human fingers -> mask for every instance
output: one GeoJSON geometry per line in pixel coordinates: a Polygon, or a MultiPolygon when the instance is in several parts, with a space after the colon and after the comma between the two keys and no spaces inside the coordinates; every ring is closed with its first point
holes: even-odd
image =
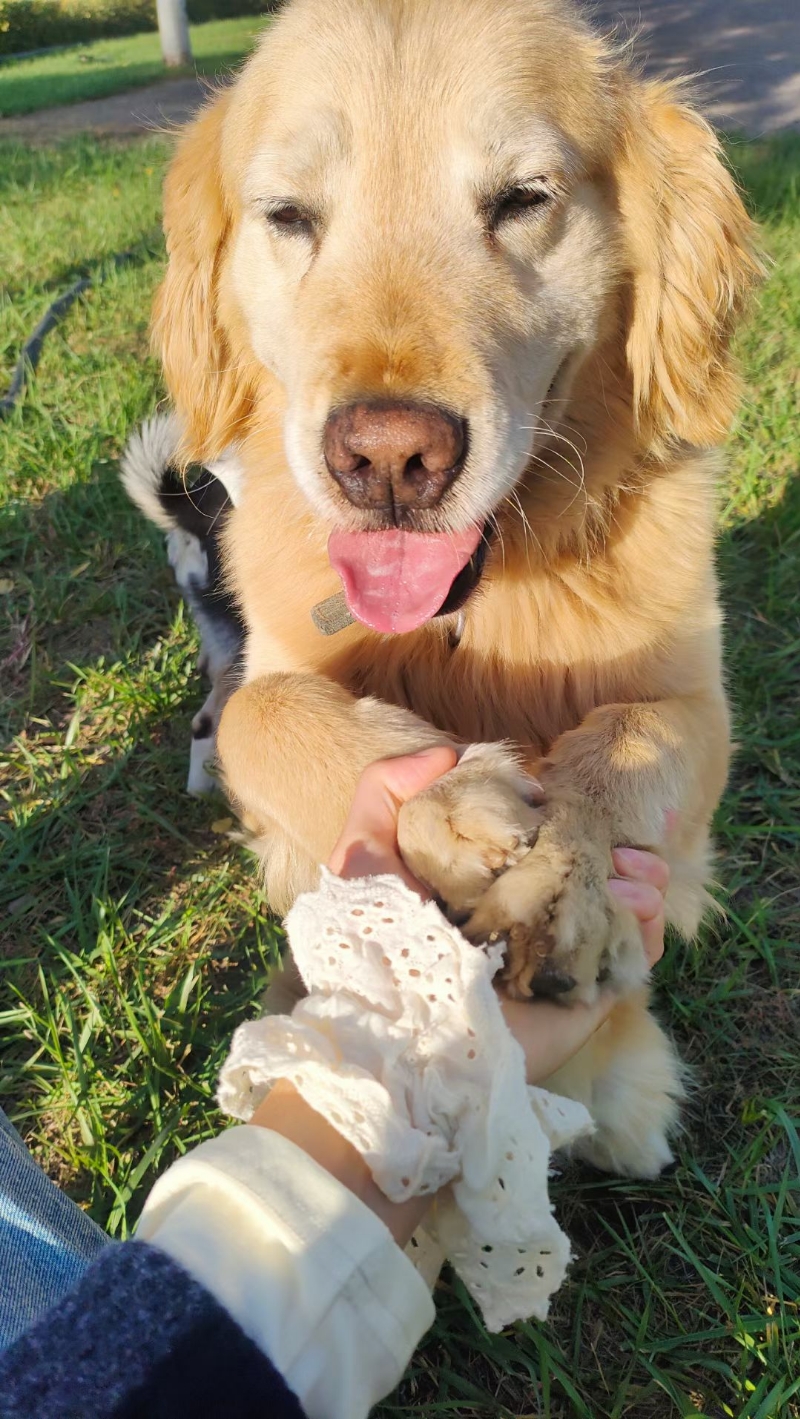
{"type": "Polygon", "coordinates": [[[620,847],[612,850],[612,860],[616,871],[620,878],[647,883],[656,888],[664,896],[669,885],[670,875],[669,867],[665,860],[656,853],[628,847],[620,847]]]}
{"type": "Polygon", "coordinates": [[[609,886],[615,896],[632,910],[639,920],[646,957],[651,968],[662,957],[664,950],[664,896],[669,885],[670,875],[668,864],[657,854],[639,849],[625,847],[612,850],[612,860],[619,878],[610,880],[609,886]]]}
{"type": "Polygon", "coordinates": [[[650,966],[654,966],[663,955],[665,922],[663,896],[657,888],[646,882],[614,878],[609,880],[609,890],[618,902],[633,912],[639,922],[645,954],[650,966]]]}
{"type": "Polygon", "coordinates": [[[397,816],[403,803],[455,766],[457,753],[450,746],[437,746],[415,754],[377,761],[369,766],[361,775],[346,823],[329,861],[330,870],[343,877],[359,877],[388,872],[398,875],[417,891],[423,890],[403,864],[397,848],[397,816]]]}
{"type": "Polygon", "coordinates": [[[648,920],[640,922],[640,926],[643,944],[648,965],[652,968],[663,957],[665,946],[665,920],[663,906],[661,912],[648,920]]]}

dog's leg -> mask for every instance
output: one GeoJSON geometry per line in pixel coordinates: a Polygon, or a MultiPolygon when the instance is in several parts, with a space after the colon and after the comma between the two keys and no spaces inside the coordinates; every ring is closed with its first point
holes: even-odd
{"type": "MultiPolygon", "coordinates": [[[[255,832],[271,906],[280,912],[288,909],[298,892],[314,884],[319,864],[328,859],[346,818],[360,774],[371,762],[454,741],[407,710],[369,698],[357,699],[334,682],[309,674],[277,674],[250,682],[233,694],[222,715],[217,744],[228,791],[248,826],[255,832]]],[[[493,878],[524,851],[535,833],[539,815],[524,798],[526,786],[513,754],[502,745],[473,746],[426,798],[427,811],[409,816],[400,810],[399,843],[409,869],[453,905],[476,901],[493,878]]]]}
{"type": "Polygon", "coordinates": [[[264,865],[268,898],[275,911],[286,912],[297,893],[311,885],[320,863],[327,861],[342,828],[361,772],[374,760],[449,742],[448,737],[407,711],[369,699],[357,699],[333,682],[311,674],[277,674],[256,679],[238,689],[225,706],[218,731],[218,751],[227,788],[235,805],[250,825],[257,825],[257,849],[264,865]]]}
{"type": "Polygon", "coordinates": [[[210,774],[206,766],[214,760],[216,751],[216,735],[223,709],[232,692],[235,678],[233,661],[220,668],[217,664],[212,673],[212,688],[205,702],[192,721],[192,732],[187,790],[191,796],[202,796],[212,792],[218,786],[217,779],[210,774]]]}
{"type": "Polygon", "coordinates": [[[214,694],[213,689],[192,722],[192,732],[190,746],[190,759],[187,783],[187,791],[191,796],[200,797],[212,793],[216,785],[216,781],[205,766],[214,758],[215,744],[211,712],[213,706],[214,694]]]}
{"type": "Polygon", "coordinates": [[[544,1083],[548,1089],[585,1103],[596,1123],[596,1133],[574,1145],[573,1154],[603,1170],[633,1177],[655,1178],[672,1160],[670,1137],[676,1129],[680,1102],[684,1094],[681,1065],[673,1047],[648,1009],[645,993],[620,1001],[606,1022],[577,1055],[544,1083]]]}

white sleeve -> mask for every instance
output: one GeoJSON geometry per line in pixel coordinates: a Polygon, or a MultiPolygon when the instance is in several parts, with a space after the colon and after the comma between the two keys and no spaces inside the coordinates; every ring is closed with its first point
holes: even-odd
{"type": "Polygon", "coordinates": [[[136,1237],[161,1248],[210,1291],[281,1373],[311,1419],[360,1419],[398,1383],[419,1340],[435,1318],[433,1304],[426,1285],[379,1218],[354,1195],[293,1143],[266,1128],[240,1125],[203,1144],[171,1166],[149,1194],[136,1237]]]}

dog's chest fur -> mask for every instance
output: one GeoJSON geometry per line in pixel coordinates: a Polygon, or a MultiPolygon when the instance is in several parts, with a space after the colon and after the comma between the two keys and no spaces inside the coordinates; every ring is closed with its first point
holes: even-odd
{"type": "Polygon", "coordinates": [[[620,507],[603,547],[538,566],[530,548],[510,537],[494,549],[484,580],[466,606],[461,640],[453,647],[454,619],[437,620],[408,635],[382,638],[357,624],[326,638],[311,621],[312,607],[340,589],[326,555],[326,532],[305,515],[292,517],[297,498],[276,500],[274,486],[253,486],[232,519],[228,553],[248,626],[246,679],[286,671],[324,674],[355,692],[407,707],[429,722],[466,740],[509,739],[539,758],[560,734],[576,726],[598,705],[656,699],[679,691],[691,692],[708,678],[707,646],[717,636],[719,619],[712,562],[713,510],[707,459],[699,458],[660,479],[629,508],[620,507]]]}
{"type": "Polygon", "coordinates": [[[507,739],[529,751],[533,760],[544,754],[561,733],[577,726],[594,707],[623,697],[646,695],[651,679],[649,646],[633,644],[633,636],[620,636],[606,624],[606,651],[601,652],[602,629],[597,625],[594,633],[595,651],[570,659],[566,651],[586,638],[592,613],[585,605],[571,606],[563,590],[559,613],[548,622],[543,617],[543,606],[551,597],[530,586],[513,595],[507,587],[489,586],[467,612],[459,644],[451,644],[452,623],[429,626],[418,636],[379,641],[359,639],[325,667],[326,672],[355,692],[405,706],[429,722],[469,742],[507,739]]]}

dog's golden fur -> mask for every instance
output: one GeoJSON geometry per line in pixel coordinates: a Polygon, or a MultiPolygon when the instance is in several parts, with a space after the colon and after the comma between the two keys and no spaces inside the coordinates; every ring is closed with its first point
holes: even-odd
{"type": "Polygon", "coordinates": [[[559,0],[293,0],[238,79],[183,137],[166,184],[169,268],[156,305],[155,334],[170,390],[186,426],[186,457],[209,459],[238,443],[245,471],[244,495],[230,522],[229,568],[249,625],[245,682],[225,709],[218,744],[231,796],[258,829],[271,901],[284,909],[332,849],[359,773],[369,761],[450,738],[490,746],[509,740],[545,787],[537,842],[521,854],[532,821],[506,750],[478,750],[400,817],[404,855],[445,898],[473,911],[470,931],[510,933],[509,986],[525,993],[534,963],[547,953],[571,973],[588,999],[603,968],[631,992],[593,1042],[554,1082],[591,1103],[599,1131],[585,1152],[602,1166],[648,1175],[665,1164],[680,1084],[673,1052],[647,1011],[638,931],[604,887],[615,842],[658,850],[672,867],[668,919],[692,935],[704,907],[711,815],[727,776],[728,735],[713,554],[715,476],[738,394],[729,348],[734,322],[758,270],[750,223],[709,129],[672,86],[644,81],[559,0]],[[470,457],[446,504],[419,520],[421,530],[444,530],[491,518],[498,532],[456,650],[441,620],[401,637],[380,637],[358,624],[326,640],[310,621],[310,608],[340,588],[325,551],[330,529],[370,525],[346,503],[322,465],[319,436],[329,410],[354,398],[385,396],[440,402],[470,418],[470,457]],[[547,202],[537,219],[488,233],[482,225],[480,193],[519,171],[547,182],[547,202]],[[263,203],[276,195],[305,205],[317,221],[310,237],[269,232],[263,203]]]}

